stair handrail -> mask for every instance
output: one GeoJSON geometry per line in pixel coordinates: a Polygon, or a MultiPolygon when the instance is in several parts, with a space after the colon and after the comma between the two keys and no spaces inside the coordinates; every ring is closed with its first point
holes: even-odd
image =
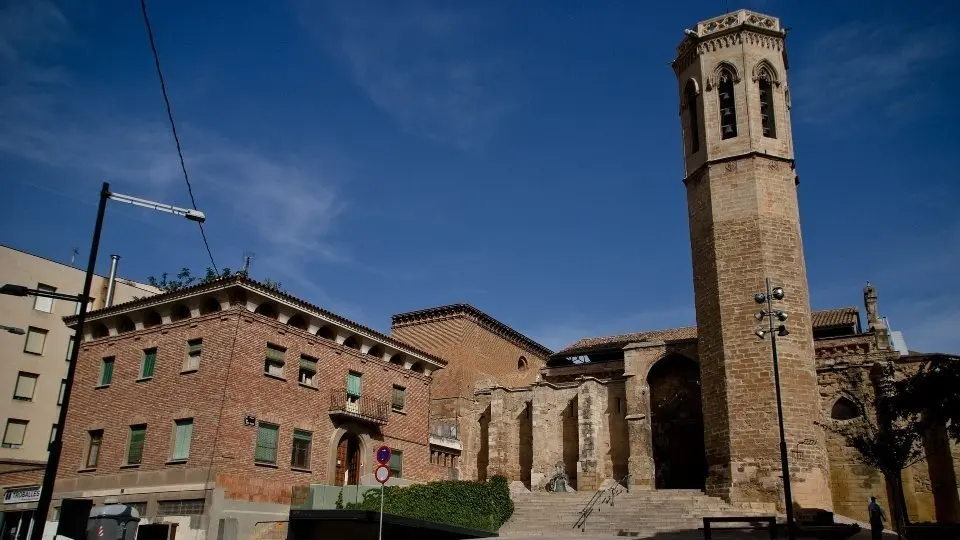
{"type": "MultiPolygon", "coordinates": [[[[602,490],[597,490],[580,512],[577,520],[572,529],[580,528],[581,532],[585,532],[585,527],[587,519],[594,511],[594,507],[598,504],[609,503],[610,507],[614,506],[615,496],[621,489],[629,493],[629,480],[632,474],[627,474],[607,488],[602,490]]],[[[599,505],[595,511],[600,512],[599,505]]]]}

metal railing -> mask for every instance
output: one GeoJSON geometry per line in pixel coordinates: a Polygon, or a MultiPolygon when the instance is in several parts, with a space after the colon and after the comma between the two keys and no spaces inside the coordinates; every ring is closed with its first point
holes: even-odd
{"type": "Polygon", "coordinates": [[[429,435],[444,439],[459,440],[458,426],[456,422],[438,422],[430,425],[429,435]]]}
{"type": "Polygon", "coordinates": [[[616,495],[623,492],[629,492],[629,480],[632,475],[628,474],[609,487],[603,490],[597,490],[591,498],[580,512],[577,520],[572,528],[580,528],[581,532],[585,532],[585,528],[588,517],[595,511],[599,513],[602,506],[597,505],[609,504],[613,508],[616,495]]]}
{"type": "Polygon", "coordinates": [[[347,389],[336,389],[331,391],[328,413],[332,415],[342,415],[383,425],[387,422],[390,406],[388,402],[365,396],[355,396],[348,394],[347,389]]]}

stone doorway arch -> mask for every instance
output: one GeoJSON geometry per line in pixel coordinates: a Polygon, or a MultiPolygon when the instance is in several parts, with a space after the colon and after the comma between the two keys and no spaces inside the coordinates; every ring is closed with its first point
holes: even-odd
{"type": "Polygon", "coordinates": [[[328,477],[333,485],[339,486],[350,485],[359,485],[363,476],[368,473],[369,465],[372,461],[372,457],[368,458],[372,451],[368,435],[357,431],[339,427],[333,434],[330,442],[328,462],[328,477]]]}
{"type": "Polygon", "coordinates": [[[650,397],[651,429],[656,489],[704,489],[707,473],[704,438],[699,365],[692,359],[678,355],[670,355],[660,360],[652,366],[647,376],[650,397]]]}

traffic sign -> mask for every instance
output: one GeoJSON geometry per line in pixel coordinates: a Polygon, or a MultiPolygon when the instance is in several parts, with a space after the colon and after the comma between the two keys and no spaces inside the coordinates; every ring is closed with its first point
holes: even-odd
{"type": "Polygon", "coordinates": [[[382,465],[387,465],[392,457],[392,450],[387,446],[380,446],[376,451],[375,455],[378,463],[382,465]]]}
{"type": "Polygon", "coordinates": [[[391,475],[390,471],[388,467],[384,465],[379,465],[375,470],[375,478],[379,483],[384,484],[390,479],[391,475]]]}

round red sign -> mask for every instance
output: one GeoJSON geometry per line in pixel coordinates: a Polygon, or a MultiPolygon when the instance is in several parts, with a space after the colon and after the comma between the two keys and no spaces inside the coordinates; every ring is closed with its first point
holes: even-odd
{"type": "Polygon", "coordinates": [[[389,468],[384,465],[379,465],[375,470],[375,478],[379,483],[384,484],[390,479],[391,475],[389,468]]]}

